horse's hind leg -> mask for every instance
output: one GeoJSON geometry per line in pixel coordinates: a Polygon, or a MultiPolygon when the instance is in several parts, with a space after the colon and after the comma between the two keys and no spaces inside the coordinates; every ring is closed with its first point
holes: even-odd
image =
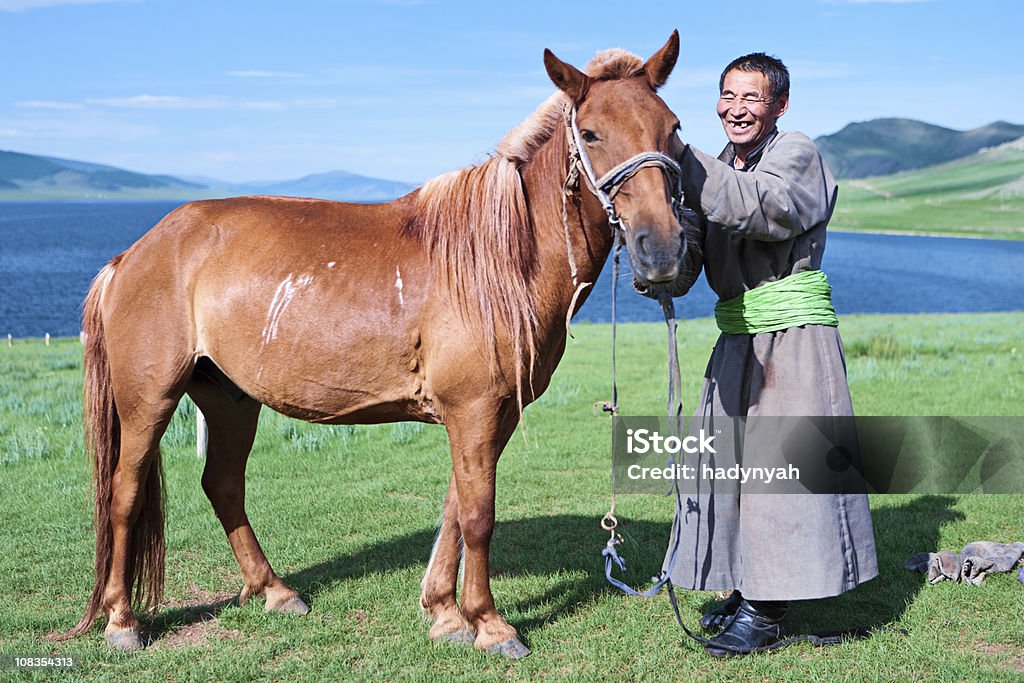
{"type": "Polygon", "coordinates": [[[243,605],[251,596],[266,595],[266,610],[305,615],[309,610],[296,591],[286,585],[271,568],[251,527],[245,511],[245,469],[257,429],[260,404],[234,388],[221,372],[202,360],[186,390],[206,417],[209,435],[202,486],[224,529],[241,571],[244,583],[238,602],[243,605]]]}
{"type": "Polygon", "coordinates": [[[464,617],[456,601],[456,593],[459,567],[462,559],[463,540],[458,516],[459,501],[455,477],[453,472],[445,499],[441,524],[422,585],[420,604],[434,621],[430,631],[430,638],[436,640],[441,639],[459,643],[472,644],[476,637],[475,630],[464,617]]]}
{"type": "Polygon", "coordinates": [[[160,439],[173,413],[176,401],[165,400],[159,403],[147,405],[145,410],[136,410],[120,415],[120,458],[112,478],[109,518],[111,544],[109,569],[102,601],[107,623],[104,634],[109,645],[122,650],[135,650],[142,647],[138,622],[131,607],[132,583],[140,579],[140,588],[149,599],[148,606],[154,608],[162,593],[164,550],[159,451],[160,439]]]}

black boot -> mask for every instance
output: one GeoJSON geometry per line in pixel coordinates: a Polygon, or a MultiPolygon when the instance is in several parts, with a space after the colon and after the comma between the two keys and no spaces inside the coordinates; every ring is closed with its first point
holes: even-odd
{"type": "Polygon", "coordinates": [[[777,643],[782,640],[782,626],[788,605],[785,601],[757,601],[751,602],[743,599],[735,615],[728,620],[722,632],[710,640],[710,644],[705,645],[706,652],[713,657],[725,657],[749,654],[777,643]]]}
{"type": "Polygon", "coordinates": [[[720,630],[728,619],[736,613],[740,606],[743,600],[741,593],[737,590],[733,590],[727,599],[719,606],[707,614],[702,616],[700,623],[703,628],[707,630],[720,630]]]}

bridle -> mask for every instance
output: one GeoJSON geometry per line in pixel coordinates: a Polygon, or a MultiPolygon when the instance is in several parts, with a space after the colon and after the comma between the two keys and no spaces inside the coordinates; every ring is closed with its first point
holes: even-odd
{"type": "MultiPolygon", "coordinates": [[[[576,195],[579,188],[579,179],[581,174],[590,192],[598,199],[606,213],[613,233],[613,275],[616,282],[618,278],[619,255],[623,233],[627,231],[629,226],[616,210],[614,201],[622,187],[640,171],[646,168],[659,168],[663,174],[677,221],[682,224],[683,201],[684,197],[682,171],[678,162],[662,152],[651,151],[639,153],[615,166],[601,177],[597,179],[577,123],[577,107],[567,102],[563,107],[563,118],[565,123],[568,152],[568,172],[563,186],[562,207],[562,216],[571,276],[575,290],[566,318],[567,333],[576,302],[583,289],[593,283],[577,283],[577,269],[572,248],[567,207],[568,198],[576,195]]],[[[613,322],[615,313],[615,293],[613,284],[612,305],[613,322]]]]}
{"type": "Polygon", "coordinates": [[[659,168],[665,177],[674,211],[679,217],[682,207],[683,195],[682,172],[678,163],[666,154],[653,151],[639,153],[617,165],[601,177],[597,178],[590,160],[577,123],[577,108],[568,104],[562,109],[566,125],[569,160],[569,172],[566,182],[566,190],[577,189],[580,169],[590,191],[599,201],[609,217],[609,223],[622,229],[627,227],[616,211],[614,201],[622,187],[641,170],[652,167],[659,168]]]}

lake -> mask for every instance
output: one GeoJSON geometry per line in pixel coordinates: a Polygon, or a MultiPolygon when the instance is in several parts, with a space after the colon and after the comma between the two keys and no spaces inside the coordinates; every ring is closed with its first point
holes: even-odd
{"type": "MultiPolygon", "coordinates": [[[[0,335],[11,334],[15,337],[77,336],[81,325],[79,308],[93,276],[113,256],[127,248],[179,202],[0,202],[0,335]]],[[[834,287],[834,304],[839,314],[1009,311],[1024,309],[1024,241],[984,240],[830,232],[823,267],[834,287]]],[[[661,321],[659,305],[632,292],[626,256],[623,252],[623,273],[619,288],[619,321],[661,321]]],[[[610,321],[610,262],[575,321],[604,322],[610,321]]],[[[715,298],[702,277],[691,293],[676,302],[678,316],[685,318],[712,316],[715,298]]]]}

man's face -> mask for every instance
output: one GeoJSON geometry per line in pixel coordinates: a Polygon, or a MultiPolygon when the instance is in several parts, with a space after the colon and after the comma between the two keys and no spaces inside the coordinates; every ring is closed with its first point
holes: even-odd
{"type": "Polygon", "coordinates": [[[768,136],[775,126],[777,119],[783,115],[788,107],[788,96],[784,96],[772,101],[768,78],[760,72],[734,69],[726,73],[717,107],[717,111],[729,140],[734,144],[737,155],[741,160],[768,136]]]}

